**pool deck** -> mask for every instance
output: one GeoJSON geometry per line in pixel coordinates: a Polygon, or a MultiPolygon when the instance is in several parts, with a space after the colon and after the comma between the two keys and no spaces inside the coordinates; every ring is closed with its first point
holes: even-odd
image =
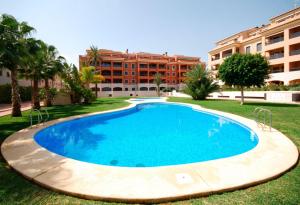
{"type": "MultiPolygon", "coordinates": [[[[46,127],[56,123],[91,115],[127,109],[133,107],[142,101],[131,101],[132,104],[125,108],[108,111],[75,116],[50,121],[38,126],[21,130],[13,134],[4,141],[1,147],[2,154],[10,166],[25,177],[47,188],[60,192],[83,198],[109,201],[149,203],[162,202],[183,199],[198,196],[203,196],[216,193],[243,188],[258,184],[277,177],[284,173],[294,166],[297,162],[299,154],[296,146],[285,136],[280,132],[272,128],[263,130],[252,120],[232,114],[203,108],[199,106],[195,105],[180,103],[174,103],[177,104],[189,105],[196,110],[201,110],[227,117],[246,125],[254,131],[259,138],[259,143],[255,148],[247,152],[232,157],[196,163],[172,166],[150,167],[122,167],[99,165],[75,160],[58,155],[47,150],[37,144],[33,138],[36,132],[46,127]]],[[[160,99],[145,100],[144,102],[158,102],[165,101],[165,98],[160,99]]]]}

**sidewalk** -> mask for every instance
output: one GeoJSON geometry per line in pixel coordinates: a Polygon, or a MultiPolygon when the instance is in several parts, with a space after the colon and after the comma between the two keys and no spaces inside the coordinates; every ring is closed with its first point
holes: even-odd
{"type": "MultiPolygon", "coordinates": [[[[0,104],[0,117],[3,116],[11,114],[11,109],[12,111],[11,104],[0,104]]],[[[21,109],[22,111],[27,110],[31,108],[31,102],[29,101],[25,102],[22,102],[21,105],[21,109]]]]}

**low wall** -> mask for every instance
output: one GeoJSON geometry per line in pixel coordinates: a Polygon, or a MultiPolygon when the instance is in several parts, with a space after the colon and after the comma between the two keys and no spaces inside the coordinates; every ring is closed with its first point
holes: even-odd
{"type": "MultiPolygon", "coordinates": [[[[300,91],[245,91],[244,94],[245,100],[262,101],[270,102],[274,102],[291,103],[300,102],[300,91]]],[[[241,96],[241,92],[239,91],[226,91],[224,92],[215,92],[210,94],[209,97],[211,99],[225,99],[236,100],[240,100],[241,96]]]]}
{"type": "Polygon", "coordinates": [[[66,105],[71,104],[71,99],[70,95],[66,93],[58,92],[54,97],[53,101],[53,105],[66,105]]]}
{"type": "MultiPolygon", "coordinates": [[[[155,91],[100,91],[102,92],[98,92],[98,97],[131,97],[129,96],[136,97],[155,97],[157,96],[157,92],[155,91]]],[[[166,94],[167,93],[161,92],[161,96],[165,96],[166,94]]]]}

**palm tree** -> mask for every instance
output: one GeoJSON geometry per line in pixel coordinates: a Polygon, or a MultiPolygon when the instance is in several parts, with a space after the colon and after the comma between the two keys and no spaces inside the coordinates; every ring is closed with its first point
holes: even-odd
{"type": "Polygon", "coordinates": [[[97,93],[98,95],[98,88],[97,84],[103,82],[105,79],[102,75],[98,74],[94,74],[92,82],[93,83],[95,84],[95,93],[96,97],[98,97],[97,93]]]}
{"type": "Polygon", "coordinates": [[[43,47],[44,49],[44,65],[42,69],[42,78],[44,79],[45,83],[44,87],[45,89],[45,93],[46,97],[45,106],[48,107],[52,106],[52,99],[49,86],[49,81],[50,79],[53,80],[55,76],[63,71],[64,67],[65,58],[61,56],[58,56],[58,52],[56,48],[54,46],[50,45],[50,46],[43,47]]]}
{"type": "Polygon", "coordinates": [[[157,95],[160,96],[160,86],[162,83],[162,75],[160,73],[156,73],[154,76],[154,83],[156,84],[157,88],[157,95]]]}
{"type": "Polygon", "coordinates": [[[185,92],[190,95],[191,95],[193,99],[198,100],[203,100],[211,93],[219,90],[219,87],[217,83],[211,78],[208,72],[203,69],[201,65],[198,65],[186,74],[186,82],[185,80],[186,85],[185,92]]]}
{"type": "Polygon", "coordinates": [[[23,64],[23,58],[25,54],[25,46],[24,46],[28,36],[34,31],[34,28],[30,26],[25,22],[19,22],[12,16],[4,14],[0,17],[0,69],[5,68],[11,71],[12,99],[12,116],[14,117],[18,116],[22,116],[21,111],[21,106],[19,93],[18,88],[18,79],[17,81],[18,70],[23,64]]]}
{"type": "Polygon", "coordinates": [[[89,57],[92,62],[92,66],[96,67],[97,66],[97,62],[99,57],[99,52],[98,54],[99,49],[95,46],[91,45],[93,46],[90,46],[90,52],[88,53],[89,57]]]}
{"type": "Polygon", "coordinates": [[[33,108],[36,109],[40,109],[39,89],[38,84],[41,79],[42,79],[43,73],[43,69],[45,65],[45,53],[44,51],[46,50],[47,46],[43,41],[34,39],[35,38],[31,38],[30,40],[29,38],[26,44],[27,48],[27,55],[25,59],[24,58],[25,66],[20,69],[21,77],[24,77],[33,81],[32,96],[32,100],[33,108]]]}
{"type": "Polygon", "coordinates": [[[80,74],[80,78],[83,83],[84,83],[86,88],[89,88],[91,82],[93,81],[95,73],[94,74],[95,68],[92,66],[88,66],[90,67],[82,67],[80,74]]]}

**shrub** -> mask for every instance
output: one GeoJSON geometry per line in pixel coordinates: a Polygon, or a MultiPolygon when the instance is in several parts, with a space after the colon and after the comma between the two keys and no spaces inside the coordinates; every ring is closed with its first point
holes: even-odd
{"type": "MultiPolygon", "coordinates": [[[[11,103],[11,84],[3,84],[5,85],[0,85],[0,103],[4,103],[6,104],[11,103]]],[[[27,87],[19,86],[19,93],[22,101],[29,101],[31,100],[31,96],[32,90],[30,86],[27,87]]]]}
{"type": "MultiPolygon", "coordinates": [[[[41,100],[47,99],[46,98],[46,92],[45,88],[41,88],[39,91],[39,95],[41,100]]],[[[57,89],[55,88],[50,88],[49,90],[51,97],[51,99],[52,101],[57,93],[57,89]]]]}
{"type": "Polygon", "coordinates": [[[186,93],[192,96],[193,99],[198,100],[203,100],[211,93],[219,90],[219,87],[216,82],[213,82],[213,79],[209,77],[209,73],[202,68],[201,65],[198,65],[186,74],[186,87],[184,91],[186,93]]]}
{"type": "Polygon", "coordinates": [[[96,100],[96,96],[95,95],[92,91],[92,90],[85,88],[82,87],[81,94],[84,100],[84,103],[87,104],[91,103],[92,101],[96,100]]]}

